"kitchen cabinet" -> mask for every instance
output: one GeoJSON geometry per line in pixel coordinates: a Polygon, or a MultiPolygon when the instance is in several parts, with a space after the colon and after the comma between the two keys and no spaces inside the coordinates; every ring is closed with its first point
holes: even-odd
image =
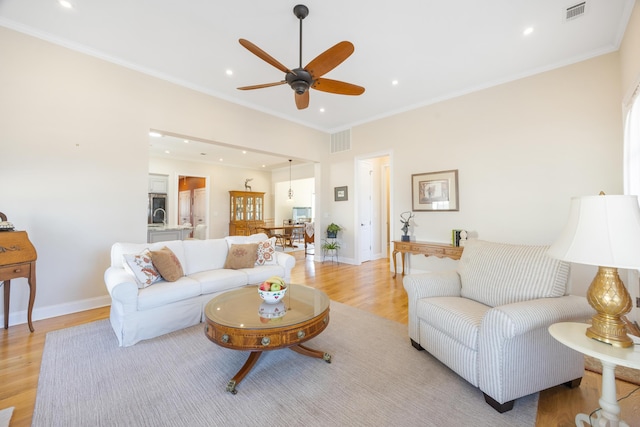
{"type": "Polygon", "coordinates": [[[229,235],[250,235],[255,228],[264,226],[264,192],[233,191],[229,191],[230,195],[230,212],[229,235]]]}
{"type": "Polygon", "coordinates": [[[194,228],[189,227],[169,228],[157,227],[149,227],[148,232],[147,243],[153,243],[165,241],[179,240],[183,240],[188,239],[193,229],[194,228]]]}
{"type": "Polygon", "coordinates": [[[148,193],[161,193],[166,194],[168,191],[168,175],[153,174],[149,174],[148,181],[148,193]]]}

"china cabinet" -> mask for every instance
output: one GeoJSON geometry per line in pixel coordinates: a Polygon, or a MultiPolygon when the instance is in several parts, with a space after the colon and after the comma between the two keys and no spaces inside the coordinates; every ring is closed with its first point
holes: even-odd
{"type": "Polygon", "coordinates": [[[259,227],[264,226],[264,192],[233,191],[229,191],[230,195],[230,212],[229,235],[250,235],[253,229],[259,227]]]}

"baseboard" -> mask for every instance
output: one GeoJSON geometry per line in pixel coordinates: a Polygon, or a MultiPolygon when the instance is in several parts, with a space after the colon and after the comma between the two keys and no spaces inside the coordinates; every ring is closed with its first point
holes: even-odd
{"type": "MultiPolygon", "coordinates": [[[[111,305],[111,299],[109,295],[82,300],[56,305],[40,307],[35,307],[32,314],[32,320],[34,321],[51,318],[97,308],[111,305]]],[[[21,310],[23,311],[9,312],[9,325],[11,325],[27,324],[27,310],[21,310]]]]}

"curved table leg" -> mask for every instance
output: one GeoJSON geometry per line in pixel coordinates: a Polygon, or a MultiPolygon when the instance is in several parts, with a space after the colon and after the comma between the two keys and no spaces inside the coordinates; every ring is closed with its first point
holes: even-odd
{"type": "Polygon", "coordinates": [[[231,380],[227,383],[226,391],[230,392],[235,395],[237,392],[236,387],[251,370],[254,366],[260,357],[263,351],[252,351],[245,363],[242,367],[231,380]]]}
{"type": "Polygon", "coordinates": [[[33,261],[30,266],[30,274],[28,279],[28,283],[30,291],[29,299],[28,304],[28,325],[30,332],[34,332],[34,329],[32,321],[32,314],[36,293],[36,273],[35,264],[33,261]]]}
{"type": "Polygon", "coordinates": [[[288,348],[300,354],[311,357],[318,358],[322,358],[326,363],[331,363],[331,355],[327,353],[317,350],[312,349],[308,347],[299,344],[288,348]]]}

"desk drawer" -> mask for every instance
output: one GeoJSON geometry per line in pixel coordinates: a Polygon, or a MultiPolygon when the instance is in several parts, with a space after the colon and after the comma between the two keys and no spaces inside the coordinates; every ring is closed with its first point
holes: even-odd
{"type": "Polygon", "coordinates": [[[22,264],[14,265],[10,266],[0,267],[0,281],[5,280],[10,280],[16,278],[28,278],[30,274],[30,264],[22,264]]]}

